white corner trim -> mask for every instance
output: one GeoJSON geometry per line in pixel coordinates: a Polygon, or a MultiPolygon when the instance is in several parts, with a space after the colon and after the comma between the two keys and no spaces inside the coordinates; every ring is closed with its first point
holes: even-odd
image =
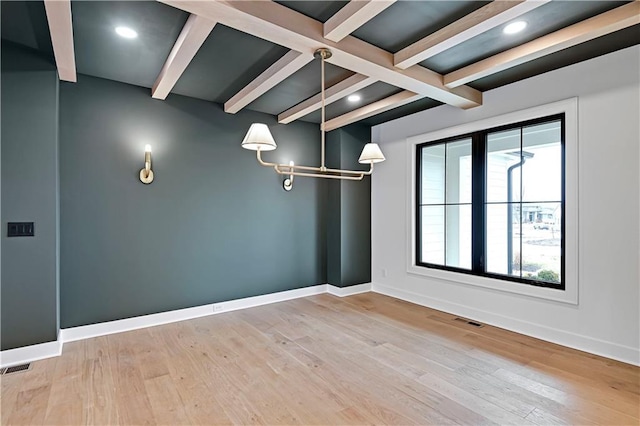
{"type": "Polygon", "coordinates": [[[491,325],[550,342],[630,364],[640,366],[640,350],[635,348],[553,328],[510,317],[505,316],[459,304],[376,283],[372,283],[372,291],[378,293],[434,309],[476,320],[491,325]]]}
{"type": "Polygon", "coordinates": [[[8,350],[0,351],[0,367],[8,367],[12,366],[40,360],[61,355],[63,343],[58,337],[58,340],[54,341],[22,347],[8,350]]]}
{"type": "Polygon", "coordinates": [[[318,294],[327,293],[326,284],[274,293],[188,308],[112,321],[64,329],[60,330],[60,339],[65,343],[95,337],[123,332],[196,318],[284,301],[318,294]]]}
{"type": "Polygon", "coordinates": [[[338,287],[328,284],[327,285],[327,293],[336,296],[340,297],[344,297],[354,295],[371,291],[372,286],[370,282],[346,287],[338,287]]]}

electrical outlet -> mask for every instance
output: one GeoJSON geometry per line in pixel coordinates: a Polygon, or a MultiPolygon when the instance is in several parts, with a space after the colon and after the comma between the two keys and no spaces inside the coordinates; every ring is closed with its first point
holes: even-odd
{"type": "Polygon", "coordinates": [[[388,277],[387,276],[387,271],[386,269],[382,269],[381,272],[381,276],[384,278],[388,277]]]}
{"type": "Polygon", "coordinates": [[[223,311],[223,306],[220,304],[214,304],[213,307],[213,312],[216,313],[223,311]]]}

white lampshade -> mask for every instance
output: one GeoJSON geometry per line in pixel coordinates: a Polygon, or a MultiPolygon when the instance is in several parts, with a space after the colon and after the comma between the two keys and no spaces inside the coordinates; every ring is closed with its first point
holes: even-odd
{"type": "Polygon", "coordinates": [[[364,147],[359,158],[358,162],[362,164],[377,163],[385,161],[385,158],[377,143],[367,143],[364,147]]]}
{"type": "Polygon", "coordinates": [[[241,145],[244,149],[266,151],[275,150],[277,146],[273,137],[271,134],[267,125],[260,123],[253,123],[250,127],[241,145]]]}

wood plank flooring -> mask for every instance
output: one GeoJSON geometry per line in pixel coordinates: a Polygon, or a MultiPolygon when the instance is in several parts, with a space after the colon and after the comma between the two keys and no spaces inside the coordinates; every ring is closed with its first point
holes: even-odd
{"type": "Polygon", "coordinates": [[[3,425],[156,424],[265,424],[417,424],[616,425],[640,425],[640,368],[559,346],[489,326],[478,328],[454,320],[454,316],[373,293],[343,298],[321,295],[166,325],[65,344],[62,356],[33,363],[30,371],[1,376],[1,419],[3,425]]]}

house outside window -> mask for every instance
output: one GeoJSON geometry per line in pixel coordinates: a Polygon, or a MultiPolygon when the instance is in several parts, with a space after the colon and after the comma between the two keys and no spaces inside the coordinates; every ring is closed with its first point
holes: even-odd
{"type": "Polygon", "coordinates": [[[564,290],[565,200],[565,114],[557,114],[532,120],[504,125],[416,145],[415,264],[420,267],[440,269],[509,281],[515,285],[526,284],[564,290]]]}

